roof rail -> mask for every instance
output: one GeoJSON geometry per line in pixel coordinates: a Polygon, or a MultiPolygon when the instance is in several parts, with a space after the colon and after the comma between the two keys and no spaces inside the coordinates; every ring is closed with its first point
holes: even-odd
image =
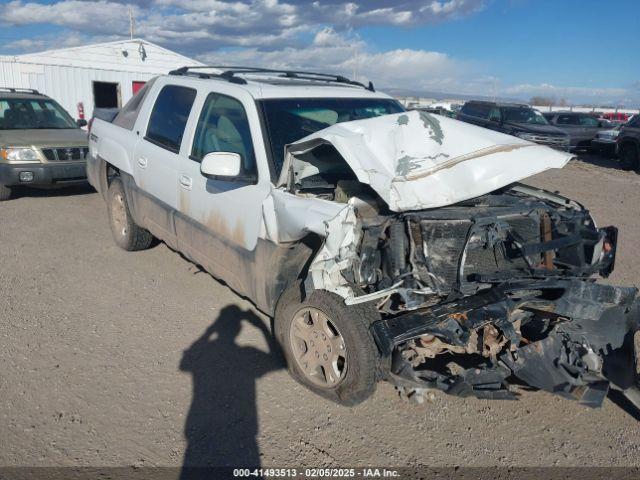
{"type": "Polygon", "coordinates": [[[228,81],[232,83],[243,84],[248,83],[245,79],[235,75],[252,74],[267,74],[271,73],[276,74],[284,78],[337,83],[358,86],[374,92],[375,90],[372,81],[365,85],[359,82],[349,79],[344,76],[314,72],[292,70],[272,69],[251,67],[231,66],[185,66],[169,72],[170,75],[188,75],[195,76],[199,78],[220,78],[228,81]],[[221,71],[220,73],[196,72],[200,69],[216,69],[221,71]]]}
{"type": "Polygon", "coordinates": [[[7,91],[13,93],[25,93],[40,94],[40,92],[34,89],[23,88],[5,87],[0,87],[0,91],[7,91]]]}

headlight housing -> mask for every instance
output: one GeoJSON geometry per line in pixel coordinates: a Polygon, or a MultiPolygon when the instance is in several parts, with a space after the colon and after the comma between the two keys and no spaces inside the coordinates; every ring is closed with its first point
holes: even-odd
{"type": "Polygon", "coordinates": [[[10,163],[39,163],[40,161],[38,154],[33,148],[25,147],[8,147],[4,148],[0,148],[0,160],[10,163]]]}

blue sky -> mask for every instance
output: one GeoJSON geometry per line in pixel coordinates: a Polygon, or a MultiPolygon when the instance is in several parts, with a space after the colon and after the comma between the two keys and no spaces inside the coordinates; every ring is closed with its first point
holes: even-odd
{"type": "Polygon", "coordinates": [[[567,99],[572,103],[609,103],[640,104],[640,58],[637,47],[640,22],[640,1],[547,0],[320,0],[313,2],[298,0],[59,0],[39,1],[0,1],[0,54],[13,54],[127,38],[130,7],[136,19],[136,35],[189,56],[210,62],[319,69],[357,76],[361,80],[371,79],[382,87],[420,91],[506,96],[528,100],[533,94],[567,99]]]}
{"type": "Polygon", "coordinates": [[[489,71],[507,82],[520,82],[537,83],[548,82],[572,86],[578,82],[604,87],[620,86],[640,81],[640,56],[638,45],[640,34],[640,2],[636,0],[618,1],[558,0],[523,0],[515,2],[496,1],[477,14],[458,21],[444,23],[423,28],[391,29],[384,27],[369,27],[360,31],[363,38],[382,49],[407,48],[425,48],[448,53],[454,57],[486,65],[489,71]]]}

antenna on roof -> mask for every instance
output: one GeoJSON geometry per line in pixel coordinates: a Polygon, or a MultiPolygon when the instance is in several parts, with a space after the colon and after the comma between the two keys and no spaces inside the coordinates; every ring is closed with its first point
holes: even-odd
{"type": "Polygon", "coordinates": [[[129,10],[130,30],[130,39],[133,39],[134,37],[135,25],[135,20],[133,15],[133,11],[131,6],[129,6],[129,10]]]}

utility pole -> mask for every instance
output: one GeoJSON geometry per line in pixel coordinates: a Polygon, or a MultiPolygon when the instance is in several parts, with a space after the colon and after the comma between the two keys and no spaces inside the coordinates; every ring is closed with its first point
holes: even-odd
{"type": "Polygon", "coordinates": [[[133,14],[132,8],[133,7],[129,6],[129,10],[130,30],[130,39],[132,39],[134,38],[135,26],[135,20],[133,14]]]}
{"type": "Polygon", "coordinates": [[[358,46],[354,42],[353,46],[354,50],[353,51],[353,80],[357,80],[358,74],[358,46]]]}

